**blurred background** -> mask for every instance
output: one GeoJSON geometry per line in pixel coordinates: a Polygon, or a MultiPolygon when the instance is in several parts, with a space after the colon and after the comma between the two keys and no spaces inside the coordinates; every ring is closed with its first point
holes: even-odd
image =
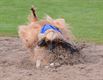
{"type": "Polygon", "coordinates": [[[17,32],[19,24],[20,25],[29,23],[27,18],[31,11],[30,10],[31,6],[33,5],[35,6],[37,10],[37,14],[39,18],[40,19],[41,19],[47,14],[53,18],[64,18],[66,21],[71,27],[72,32],[76,37],[78,42],[79,41],[83,41],[99,43],[103,43],[103,0],[0,0],[0,36],[18,36],[17,32]]]}

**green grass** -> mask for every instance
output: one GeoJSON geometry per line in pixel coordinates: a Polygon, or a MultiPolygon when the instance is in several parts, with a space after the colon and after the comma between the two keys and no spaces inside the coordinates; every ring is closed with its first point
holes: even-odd
{"type": "Polygon", "coordinates": [[[66,22],[70,24],[71,28],[71,29],[73,33],[76,37],[78,41],[87,41],[99,43],[103,43],[103,0],[48,0],[50,1],[46,0],[0,0],[0,36],[13,36],[17,35],[17,30],[19,25],[27,23],[27,17],[30,12],[30,9],[32,5],[35,5],[37,8],[37,13],[40,19],[47,14],[53,17],[53,18],[57,18],[61,17],[65,18],[66,22]]]}

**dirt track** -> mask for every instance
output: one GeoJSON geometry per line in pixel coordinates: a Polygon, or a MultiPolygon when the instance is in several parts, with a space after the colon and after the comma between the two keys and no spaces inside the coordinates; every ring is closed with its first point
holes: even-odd
{"type": "Polygon", "coordinates": [[[26,48],[23,48],[19,39],[17,38],[0,38],[0,80],[103,80],[103,45],[90,45],[82,51],[85,56],[84,58],[85,60],[84,64],[76,64],[72,66],[69,65],[60,67],[55,70],[56,69],[51,70],[45,69],[35,69],[34,64],[30,62],[29,58],[29,55],[25,49],[26,48]]]}

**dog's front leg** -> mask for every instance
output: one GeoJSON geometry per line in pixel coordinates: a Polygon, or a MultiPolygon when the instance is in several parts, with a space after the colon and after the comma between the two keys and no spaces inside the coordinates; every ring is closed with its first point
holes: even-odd
{"type": "Polygon", "coordinates": [[[36,68],[39,68],[41,65],[41,60],[37,59],[36,62],[36,68]]]}
{"type": "Polygon", "coordinates": [[[34,49],[33,60],[35,62],[36,68],[39,68],[41,64],[41,56],[40,47],[36,46],[34,49]]]}
{"type": "Polygon", "coordinates": [[[36,66],[36,68],[40,68],[39,67],[48,65],[52,55],[48,54],[48,51],[44,48],[46,47],[42,47],[36,46],[34,50],[34,59],[36,66]]]}

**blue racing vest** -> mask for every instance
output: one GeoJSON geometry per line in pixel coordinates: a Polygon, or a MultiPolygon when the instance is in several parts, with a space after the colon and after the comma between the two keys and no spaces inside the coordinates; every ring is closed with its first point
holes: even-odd
{"type": "Polygon", "coordinates": [[[61,33],[62,35],[62,33],[59,29],[54,26],[50,24],[45,24],[41,29],[40,33],[43,34],[48,30],[53,30],[61,33]]]}

